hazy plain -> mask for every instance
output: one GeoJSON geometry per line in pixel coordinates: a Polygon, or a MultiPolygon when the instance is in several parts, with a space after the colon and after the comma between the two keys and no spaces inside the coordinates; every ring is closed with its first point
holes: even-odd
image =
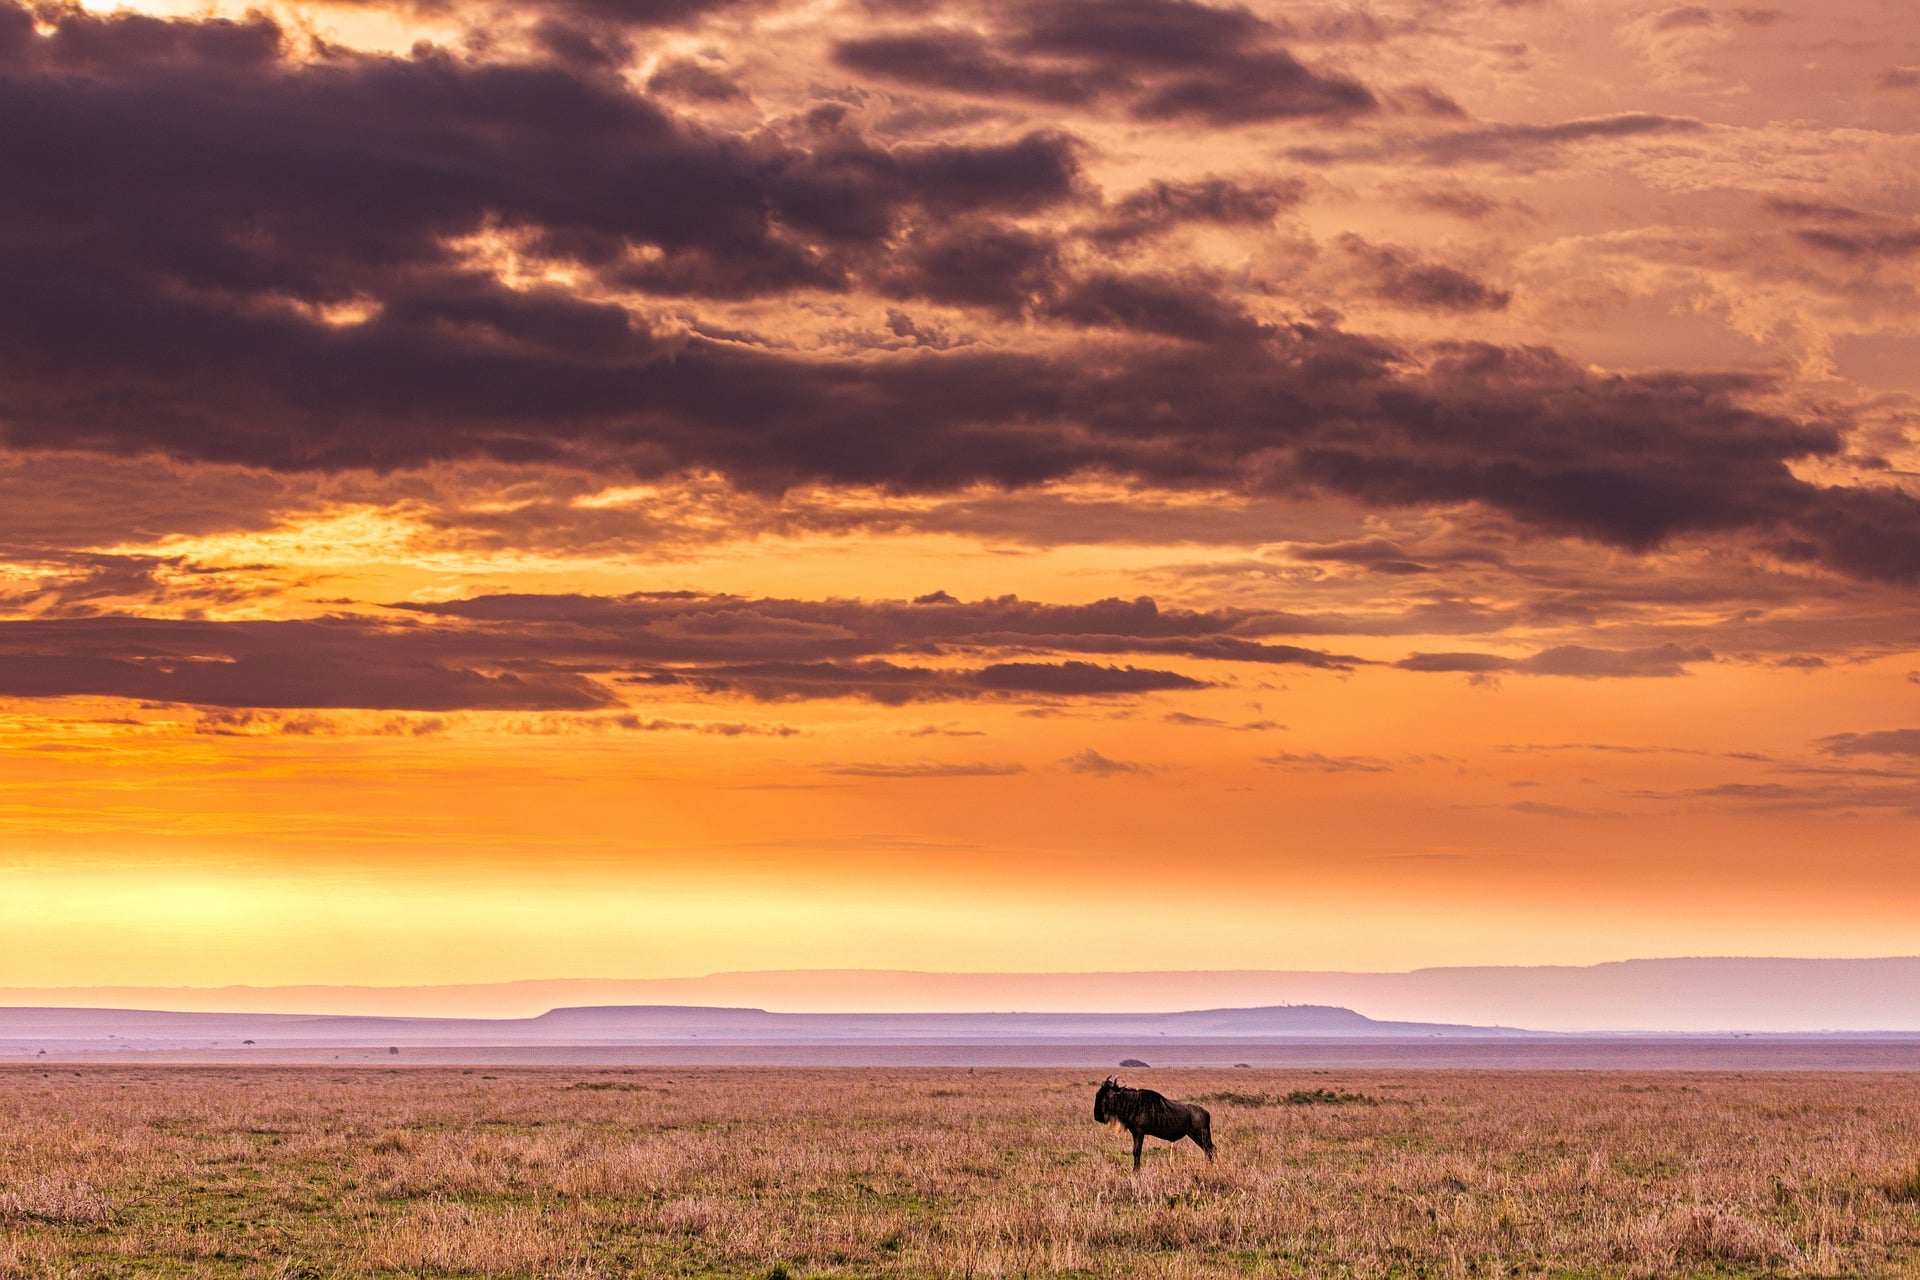
{"type": "Polygon", "coordinates": [[[1090,1122],[1095,1072],[1084,1069],[473,1068],[56,1066],[0,1068],[0,1278],[210,1276],[214,1277],[1013,1276],[1890,1276],[1920,1273],[1920,1074],[1862,1073],[1153,1070],[1129,1079],[1210,1106],[1221,1159],[1150,1142],[1144,1171],[1130,1174],[1126,1136],[1090,1122]]]}
{"type": "Polygon", "coordinates": [[[1344,1038],[1179,1041],[1172,1040],[988,1042],[966,1040],[766,1044],[699,1040],[641,1044],[383,1045],[363,1043],[325,1048],[249,1047],[229,1041],[222,1047],[164,1050],[91,1051],[38,1057],[31,1049],[14,1049],[16,1061],[89,1065],[115,1060],[202,1066],[307,1065],[573,1067],[577,1068],[701,1066],[935,1068],[1083,1068],[1135,1058],[1162,1068],[1213,1070],[1241,1064],[1266,1070],[1445,1069],[1513,1072],[1615,1070],[1619,1071],[1920,1072],[1920,1041],[1913,1038],[1760,1036],[1571,1036],[1520,1040],[1344,1038]]]}

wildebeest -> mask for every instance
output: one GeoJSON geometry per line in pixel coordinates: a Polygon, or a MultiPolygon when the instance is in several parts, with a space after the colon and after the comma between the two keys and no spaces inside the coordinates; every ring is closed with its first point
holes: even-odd
{"type": "Polygon", "coordinates": [[[1168,1099],[1156,1091],[1125,1087],[1110,1076],[1100,1087],[1095,1097],[1094,1118],[1097,1123],[1117,1123],[1129,1131],[1133,1138],[1133,1168],[1139,1170],[1144,1139],[1150,1135],[1173,1143],[1189,1137],[1205,1152],[1210,1163],[1214,1157],[1214,1146],[1210,1134],[1210,1113],[1201,1106],[1168,1099]]]}

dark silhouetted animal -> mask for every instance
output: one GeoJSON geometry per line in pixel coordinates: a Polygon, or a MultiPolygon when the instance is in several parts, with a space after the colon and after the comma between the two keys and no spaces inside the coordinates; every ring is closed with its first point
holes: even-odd
{"type": "Polygon", "coordinates": [[[1156,1091],[1124,1087],[1110,1076],[1100,1087],[1095,1099],[1094,1118],[1097,1123],[1117,1123],[1129,1131],[1133,1139],[1133,1169],[1139,1170],[1144,1139],[1150,1136],[1173,1142],[1190,1137],[1213,1161],[1214,1147],[1210,1133],[1210,1113],[1201,1106],[1168,1099],[1156,1091]]]}

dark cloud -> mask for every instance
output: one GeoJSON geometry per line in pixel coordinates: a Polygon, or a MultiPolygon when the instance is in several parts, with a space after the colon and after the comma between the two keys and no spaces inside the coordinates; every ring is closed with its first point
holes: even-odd
{"type": "MultiPolygon", "coordinates": [[[[534,22],[529,33],[537,47],[562,63],[590,71],[613,71],[630,63],[635,55],[634,45],[618,29],[594,29],[547,17],[534,22]]],[[[648,82],[650,92],[670,91],[674,82],[671,77],[656,89],[657,76],[648,82]]]]}
{"type": "MultiPolygon", "coordinates": [[[[652,27],[680,25],[721,9],[753,7],[749,0],[548,0],[555,8],[579,16],[627,26],[652,27]]],[[[422,0],[428,6],[449,4],[453,0],[422,0]]],[[[380,0],[367,0],[376,4],[380,0]]]]}
{"type": "Polygon", "coordinates": [[[110,554],[22,548],[11,550],[9,566],[23,582],[13,589],[0,588],[0,611],[50,618],[81,617],[136,605],[158,605],[202,609],[250,600],[262,590],[252,576],[261,566],[208,568],[177,556],[110,554]]]}
{"type": "Polygon", "coordinates": [[[1867,272],[1920,255],[1920,227],[1910,220],[1830,202],[1772,198],[1764,202],[1769,212],[1799,225],[1793,234],[1800,243],[1817,251],[1822,258],[1838,259],[1867,272]]]}
{"type": "Polygon", "coordinates": [[[1102,92],[1103,81],[1093,70],[1033,63],[1006,54],[978,33],[939,30],[889,36],[877,36],[839,42],[834,47],[835,59],[843,68],[896,81],[981,96],[1018,98],[1057,104],[1088,104],[1102,92]]]}
{"type": "Polygon", "coordinates": [[[945,350],[962,342],[950,334],[946,329],[934,324],[923,324],[899,309],[888,308],[886,316],[887,328],[895,338],[912,345],[940,350],[945,350]]]}
{"type": "MultiPolygon", "coordinates": [[[[11,198],[1,206],[0,431],[15,448],[148,455],[329,475],[479,458],[647,475],[699,470],[761,492],[814,483],[927,493],[987,484],[1015,489],[1093,472],[1167,488],[1337,494],[1375,507],[1483,504],[1531,527],[1643,551],[1683,534],[1742,533],[1777,554],[1891,582],[1920,578],[1920,503],[1893,489],[1822,487],[1792,466],[1845,451],[1843,425],[1747,408],[1773,385],[1757,378],[1669,372],[1606,378],[1546,351],[1463,344],[1415,352],[1323,324],[1259,322],[1223,283],[1198,272],[1085,269],[1022,217],[1089,202],[1072,138],[1041,130],[992,142],[883,145],[861,134],[838,105],[750,134],[693,124],[612,77],[551,62],[482,61],[425,48],[407,59],[337,52],[318,63],[284,61],[285,32],[263,17],[227,24],[121,16],[58,18],[48,34],[11,37],[0,114],[35,126],[0,131],[11,198]],[[717,324],[665,323],[603,297],[639,289],[685,305],[823,291],[927,299],[1049,326],[1051,344],[949,344],[908,318],[885,344],[801,351],[717,324]],[[462,246],[491,234],[600,287],[510,286],[462,246]]],[[[1173,0],[1088,0],[1026,13],[995,38],[1026,56],[1092,59],[1165,92],[1189,71],[1219,91],[1241,68],[1277,57],[1262,18],[1173,0]]],[[[1256,218],[1287,195],[1203,182],[1126,197],[1115,225],[1256,218]]],[[[1692,128],[1668,117],[1634,116],[1442,134],[1463,155],[1692,128]]],[[[1368,247],[1379,290],[1426,309],[1492,306],[1500,293],[1460,273],[1368,247]]]]}
{"type": "Polygon", "coordinates": [[[1472,221],[1486,219],[1503,208],[1501,202],[1480,192],[1454,187],[1421,187],[1408,191],[1406,197],[1414,206],[1472,221]]]}
{"type": "Polygon", "coordinates": [[[881,659],[854,662],[767,662],[697,668],[669,678],[708,693],[728,693],[766,702],[848,697],[893,706],[940,701],[963,701],[994,697],[1065,698],[1114,698],[1204,688],[1207,683],[1172,671],[1127,666],[1119,667],[1077,661],[991,664],[983,668],[956,670],[900,665],[881,659]]]}
{"type": "Polygon", "coordinates": [[[897,731],[904,736],[911,737],[971,737],[986,736],[985,730],[962,728],[952,724],[927,724],[914,729],[897,731]]]}
{"type": "MultiPolygon", "coordinates": [[[[408,612],[505,627],[538,636],[576,660],[670,663],[713,662],[733,659],[814,661],[887,655],[1008,650],[1122,654],[1163,654],[1215,660],[1344,670],[1363,661],[1349,655],[1266,642],[1258,637],[1272,633],[1264,616],[1241,610],[1196,611],[1160,608],[1151,598],[1101,600],[1082,605],[1052,605],[1006,596],[966,603],[938,591],[911,603],[882,601],[753,599],[680,593],[603,597],[567,595],[495,595],[444,603],[399,605],[408,612]]],[[[1070,668],[1109,671],[1083,662],[1070,668]]]]}
{"type": "Polygon", "coordinates": [[[822,765],[823,771],[842,776],[890,779],[966,778],[1015,776],[1026,771],[1020,763],[963,762],[926,762],[890,763],[873,762],[822,765]]]}
{"type": "Polygon", "coordinates": [[[1830,755],[1847,756],[1866,754],[1897,756],[1920,756],[1920,729],[1900,729],[1868,732],[1852,732],[1835,734],[1819,739],[1816,745],[1823,752],[1830,755]]]}
{"type": "Polygon", "coordinates": [[[833,54],[842,68],[914,85],[976,95],[1086,107],[1101,97],[1115,97],[1137,118],[1151,120],[1192,119],[1219,126],[1304,117],[1343,118],[1375,110],[1379,101],[1366,87],[1346,75],[1309,69],[1278,43],[1289,31],[1240,7],[1220,7],[1183,0],[1052,0],[1006,11],[1004,26],[990,35],[940,28],[868,37],[836,43],[833,54]]]}
{"type": "Polygon", "coordinates": [[[731,664],[700,668],[681,673],[662,671],[641,678],[647,685],[681,685],[704,694],[738,695],[761,703],[829,699],[858,699],[890,707],[922,702],[961,700],[980,697],[981,690],[963,673],[900,665],[878,659],[854,662],[766,662],[731,664]]]}
{"type": "Polygon", "coordinates": [[[197,713],[190,729],[197,735],[237,737],[262,737],[267,736],[429,738],[448,732],[453,723],[445,717],[433,715],[391,715],[372,720],[308,712],[223,708],[206,708],[197,713]]]}
{"type": "MultiPolygon", "coordinates": [[[[531,13],[544,23],[556,22],[618,31],[683,27],[725,10],[760,7],[758,0],[522,0],[510,12],[531,13]]],[[[402,0],[400,7],[424,18],[443,19],[450,15],[468,16],[489,29],[503,21],[502,11],[479,0],[402,0]]],[[[321,4],[346,8],[390,8],[389,0],[318,0],[321,4]]]]}
{"type": "Polygon", "coordinates": [[[1734,809],[1847,816],[1870,810],[1894,810],[1910,817],[1920,813],[1920,787],[1911,782],[1888,785],[1849,785],[1829,777],[1803,783],[1765,782],[1730,782],[1672,791],[1645,790],[1632,793],[1635,799],[1685,803],[1690,807],[1706,809],[1734,809]]]}
{"type": "Polygon", "coordinates": [[[1159,276],[1098,273],[1074,282],[1049,304],[1048,314],[1087,327],[1103,327],[1162,335],[1192,342],[1213,344],[1249,342],[1271,333],[1271,327],[1257,321],[1236,304],[1225,300],[1203,282],[1159,276]]]}
{"type": "Polygon", "coordinates": [[[1655,15],[1650,22],[1653,29],[1663,31],[1716,25],[1716,18],[1713,12],[1703,6],[1694,5],[1674,8],[1655,15]]]}
{"type": "Polygon", "coordinates": [[[1853,222],[1872,216],[1853,207],[1826,202],[1810,201],[1769,196],[1762,203],[1771,212],[1788,219],[1853,222]]]}
{"type": "Polygon", "coordinates": [[[234,737],[247,736],[316,736],[334,731],[333,722],[311,713],[289,714],[244,709],[212,709],[198,713],[191,730],[197,735],[234,737]]]}
{"type": "Polygon", "coordinates": [[[1666,678],[1684,675],[1689,664],[1714,661],[1712,651],[1669,643],[1645,648],[1617,650],[1575,645],[1552,646],[1521,660],[1483,653],[1415,653],[1393,665],[1402,669],[1421,672],[1453,672],[1473,675],[1506,674],[1564,676],[1591,679],[1614,678],[1666,678]]]}
{"type": "MultiPolygon", "coordinates": [[[[1191,639],[1143,639],[1138,642],[1138,652],[1185,656],[1190,658],[1275,665],[1296,665],[1325,670],[1343,671],[1368,663],[1366,659],[1294,646],[1251,641],[1234,636],[1209,636],[1191,639]]],[[[1049,642],[1061,648],[1073,648],[1085,643],[1068,638],[1053,638],[1049,642]]],[[[1262,623],[1249,620],[1249,628],[1258,628],[1262,623]]]]}
{"type": "MultiPolygon", "coordinates": [[[[386,622],[351,616],[296,622],[216,622],[103,616],[0,622],[0,697],[110,696],[221,707],[446,710],[581,710],[615,705],[614,687],[735,695],[767,702],[849,697],[887,705],[983,699],[1108,699],[1207,687],[1202,678],[1154,667],[1080,660],[1006,660],[1008,653],[1136,653],[1344,670],[1358,659],[1227,634],[1260,626],[1243,613],[1163,611],[1147,599],[1059,607],[1014,599],[929,603],[757,600],[669,593],[631,597],[497,596],[439,605],[402,607],[412,621],[386,622]],[[971,658],[965,667],[896,660],[917,655],[971,658]]],[[[638,714],[610,725],[640,731],[732,732],[638,714]]]]}
{"type": "MultiPolygon", "coordinates": [[[[1210,687],[1213,675],[1139,661],[1156,658],[1341,672],[1372,664],[1352,655],[1273,642],[1265,637],[1302,629],[1298,617],[1240,609],[1164,610],[1147,598],[1055,606],[1008,597],[968,602],[937,591],[918,602],[759,599],[674,592],[628,596],[498,595],[444,603],[394,606],[398,619],[345,616],[285,622],[144,618],[101,612],[0,621],[0,697],[108,696],[211,707],[283,709],[622,711],[593,721],[600,728],[728,734],[777,732],[762,726],[677,720],[618,705],[636,698],[734,696],[765,702],[844,698],[896,706],[944,701],[1124,699],[1210,687]]],[[[1672,677],[1714,657],[1705,647],[1668,642],[1636,648],[1550,647],[1522,659],[1482,653],[1415,653],[1394,665],[1413,672],[1624,678],[1672,677]]],[[[1181,713],[1171,722],[1258,731],[1281,727],[1265,719],[1236,724],[1181,713]]],[[[1432,633],[1433,621],[1409,621],[1407,629],[1432,633]]]]}
{"type": "Polygon", "coordinates": [[[1810,494],[1794,494],[1793,526],[1777,545],[1778,552],[1791,559],[1823,563],[1860,578],[1909,583],[1920,577],[1920,541],[1914,534],[1920,527],[1920,500],[1898,488],[1816,487],[1810,494]]]}
{"type": "Polygon", "coordinates": [[[1146,774],[1155,772],[1154,767],[1136,762],[1107,757],[1093,748],[1087,748],[1064,759],[1061,765],[1070,772],[1097,777],[1146,774]]]}
{"type": "MultiPolygon", "coordinates": [[[[464,266],[452,240],[496,227],[528,234],[542,251],[575,259],[613,280],[670,293],[695,288],[730,294],[845,283],[843,254],[881,242],[906,215],[1035,210],[1074,193],[1076,166],[1067,140],[1044,134],[999,144],[877,146],[842,133],[804,144],[703,132],[611,81],[546,65],[464,61],[427,48],[406,59],[345,54],[318,65],[276,61],[281,31],[262,17],[241,25],[121,17],[67,19],[17,53],[0,95],[10,116],[39,122],[0,141],[0,160],[37,194],[0,217],[11,287],[33,292],[62,281],[36,316],[38,339],[9,325],[0,338],[52,361],[48,375],[86,353],[61,347],[91,338],[91,357],[173,393],[221,353],[274,377],[268,388],[243,380],[222,404],[183,405],[172,427],[244,454],[227,418],[284,386],[327,416],[404,415],[408,402],[449,407],[447,378],[492,367],[488,392],[551,414],[604,413],[564,390],[560,364],[622,399],[640,389],[614,371],[669,354],[622,310],[556,291],[513,291],[464,266]],[[363,309],[363,324],[322,323],[332,306],[363,309]]],[[[98,404],[71,428],[78,439],[114,431],[98,404]]],[[[16,417],[47,418],[56,406],[15,402],[16,417]]]]}
{"type": "Polygon", "coordinates": [[[0,622],[0,697],[100,696],[206,706],[297,709],[344,707],[419,711],[584,709],[607,705],[613,698],[582,675],[526,660],[464,665],[424,627],[373,627],[349,621],[206,623],[113,617],[78,620],[0,622]]]}
{"type": "Polygon", "coordinates": [[[1806,229],[1798,233],[1801,240],[1812,247],[1834,254],[1853,259],[1901,259],[1920,254],[1920,228],[1909,229],[1846,232],[1829,229],[1806,229]]]}
{"type": "Polygon", "coordinates": [[[1528,815],[1561,819],[1586,820],[1598,817],[1619,816],[1606,812],[1576,808],[1548,802],[1522,801],[1506,805],[1507,810],[1528,815]]]}
{"type": "Polygon", "coordinates": [[[664,61],[647,81],[648,93],[696,101],[715,102],[745,101],[749,96],[739,83],[722,72],[697,61],[682,58],[664,61]]]}
{"type": "Polygon", "coordinates": [[[1890,779],[1905,782],[1920,782],[1920,775],[1912,766],[1902,767],[1836,766],[1783,763],[1774,765],[1778,771],[1792,775],[1851,779],[1890,779]]]}
{"type": "Polygon", "coordinates": [[[1303,12],[1289,15],[1277,24],[1289,38],[1329,42],[1380,43],[1394,34],[1395,28],[1365,9],[1343,8],[1303,12]]]}
{"type": "Polygon", "coordinates": [[[1100,243],[1119,244],[1188,224],[1257,225],[1269,222],[1302,199],[1305,185],[1297,180],[1252,185],[1221,178],[1208,178],[1186,183],[1154,182],[1120,199],[1111,208],[1105,221],[1093,231],[1093,238],[1100,243]]]}
{"type": "Polygon", "coordinates": [[[1394,664],[1399,669],[1425,673],[1459,673],[1477,675],[1504,673],[1515,669],[1517,660],[1493,654],[1466,652],[1419,652],[1408,656],[1394,664]]]}
{"type": "Polygon", "coordinates": [[[1129,666],[1100,665],[1076,660],[1059,663],[995,663],[977,674],[979,686],[992,691],[1075,697],[1110,696],[1203,688],[1206,682],[1174,672],[1129,666]]]}
{"type": "Polygon", "coordinates": [[[1690,648],[1671,643],[1642,649],[1614,650],[1575,645],[1563,645],[1543,650],[1522,661],[1514,669],[1517,673],[1595,678],[1663,678],[1684,675],[1689,664],[1714,661],[1714,653],[1703,648],[1690,648]]]}
{"type": "Polygon", "coordinates": [[[68,451],[10,452],[0,448],[0,555],[13,562],[44,560],[58,555],[77,567],[83,555],[100,564],[98,548],[148,544],[167,534],[191,537],[269,524],[281,510],[315,507],[321,500],[322,478],[271,474],[245,468],[167,463],[153,458],[119,458],[68,451]]]}
{"type": "Polygon", "coordinates": [[[754,736],[787,737],[798,736],[802,731],[793,726],[784,724],[728,721],[689,721],[622,713],[594,722],[631,732],[651,733],[664,732],[682,732],[709,736],[732,737],[754,736]]]}
{"type": "Polygon", "coordinates": [[[1372,92],[1350,77],[1313,72],[1282,48],[1242,55],[1212,75],[1203,72],[1175,79],[1157,88],[1133,106],[1134,114],[1146,120],[1191,117],[1219,126],[1303,117],[1346,117],[1376,110],[1378,101],[1372,92]]]}
{"type": "Polygon", "coordinates": [[[1361,269],[1375,297],[1409,309],[1458,312],[1505,309],[1510,299],[1510,292],[1494,288],[1467,273],[1448,266],[1423,262],[1410,252],[1399,247],[1373,244],[1350,232],[1340,237],[1339,245],[1361,269]]]}
{"type": "Polygon", "coordinates": [[[1575,751],[1635,755],[1666,754],[1707,754],[1696,749],[1633,744],[1582,742],[1495,744],[1494,750],[1507,753],[1553,753],[1575,751]]]}
{"type": "Polygon", "coordinates": [[[1693,132],[1704,127],[1700,120],[1646,113],[1625,113],[1617,115],[1577,119],[1546,125],[1501,124],[1462,130],[1439,136],[1423,145],[1428,156],[1434,160],[1501,159],[1526,151],[1590,141],[1693,132]]]}
{"type": "Polygon", "coordinates": [[[1281,768],[1322,772],[1383,773],[1392,771],[1395,767],[1392,762],[1372,756],[1330,756],[1317,752],[1302,753],[1282,752],[1276,754],[1259,757],[1261,763],[1281,768]]]}
{"type": "Polygon", "coordinates": [[[282,28],[273,20],[256,12],[241,20],[212,18],[195,21],[179,21],[123,10],[104,16],[78,7],[48,7],[35,11],[23,6],[6,5],[0,23],[0,54],[19,61],[43,60],[45,65],[61,72],[83,74],[120,69],[134,64],[159,70],[213,67],[229,70],[257,69],[275,63],[286,44],[282,28]],[[34,36],[35,16],[49,29],[43,38],[34,36]]]}
{"type": "Polygon", "coordinates": [[[1053,0],[1021,10],[1019,31],[1010,42],[1025,51],[1088,59],[1107,66],[1188,70],[1229,63],[1282,31],[1242,6],[1218,6],[1187,0],[1053,0]]]}
{"type": "Polygon", "coordinates": [[[1274,721],[1265,719],[1239,723],[1233,723],[1218,718],[1194,715],[1183,712],[1170,712],[1161,717],[1164,722],[1181,726],[1215,728],[1249,732],[1260,732],[1286,729],[1287,725],[1274,721]]]}
{"type": "Polygon", "coordinates": [[[1723,799],[1776,803],[1797,808],[1811,798],[1820,808],[1832,803],[1832,795],[1811,795],[1808,788],[1778,783],[1724,783],[1679,791],[1672,795],[1686,798],[1723,799]]]}
{"type": "Polygon", "coordinates": [[[1289,153],[1302,162],[1325,165],[1348,159],[1374,160],[1407,157],[1429,165],[1496,164],[1523,170],[1555,167],[1563,162],[1566,151],[1589,144],[1625,139],[1690,134],[1706,127],[1697,119],[1649,113],[1626,113],[1541,124],[1490,123],[1339,149],[1296,147],[1289,153]]]}
{"type": "Polygon", "coordinates": [[[1483,502],[1532,523],[1634,548],[1651,547],[1687,529],[1757,527],[1775,532],[1780,553],[1821,561],[1860,576],[1909,581],[1920,569],[1920,503],[1893,489],[1825,488],[1800,480],[1785,466],[1785,457],[1837,453],[1843,437],[1833,425],[1794,422],[1737,407],[1738,378],[1666,374],[1604,379],[1576,373],[1555,354],[1467,346],[1437,361],[1420,383],[1383,394],[1394,424],[1374,438],[1304,444],[1295,453],[1296,474],[1321,486],[1376,503],[1415,505],[1447,500],[1483,502]]]}
{"type": "Polygon", "coordinates": [[[1390,91],[1385,97],[1386,103],[1395,111],[1406,114],[1465,119],[1469,113],[1456,101],[1444,93],[1429,86],[1415,85],[1390,91]]]}
{"type": "Polygon", "coordinates": [[[1432,566],[1416,559],[1397,543],[1385,538],[1369,538],[1344,542],[1311,544],[1291,544],[1287,553],[1294,559],[1309,562],[1333,562],[1359,565],[1374,572],[1395,575],[1412,575],[1432,572],[1432,566]]]}
{"type": "Polygon", "coordinates": [[[1058,250],[1050,237],[990,221],[964,222],[929,228],[904,242],[886,273],[883,288],[895,297],[918,297],[941,303],[989,308],[1009,317],[1019,316],[1051,291],[1060,267],[1058,250]]]}

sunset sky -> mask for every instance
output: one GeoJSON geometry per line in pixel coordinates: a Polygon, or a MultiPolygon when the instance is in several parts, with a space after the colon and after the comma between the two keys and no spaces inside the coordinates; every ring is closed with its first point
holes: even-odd
{"type": "Polygon", "coordinates": [[[575,0],[99,7],[0,4],[0,986],[442,982],[830,966],[955,970],[1352,969],[1728,954],[1869,956],[1920,953],[1920,21],[1910,0],[1396,0],[1230,4],[1172,0],[575,0]]]}

